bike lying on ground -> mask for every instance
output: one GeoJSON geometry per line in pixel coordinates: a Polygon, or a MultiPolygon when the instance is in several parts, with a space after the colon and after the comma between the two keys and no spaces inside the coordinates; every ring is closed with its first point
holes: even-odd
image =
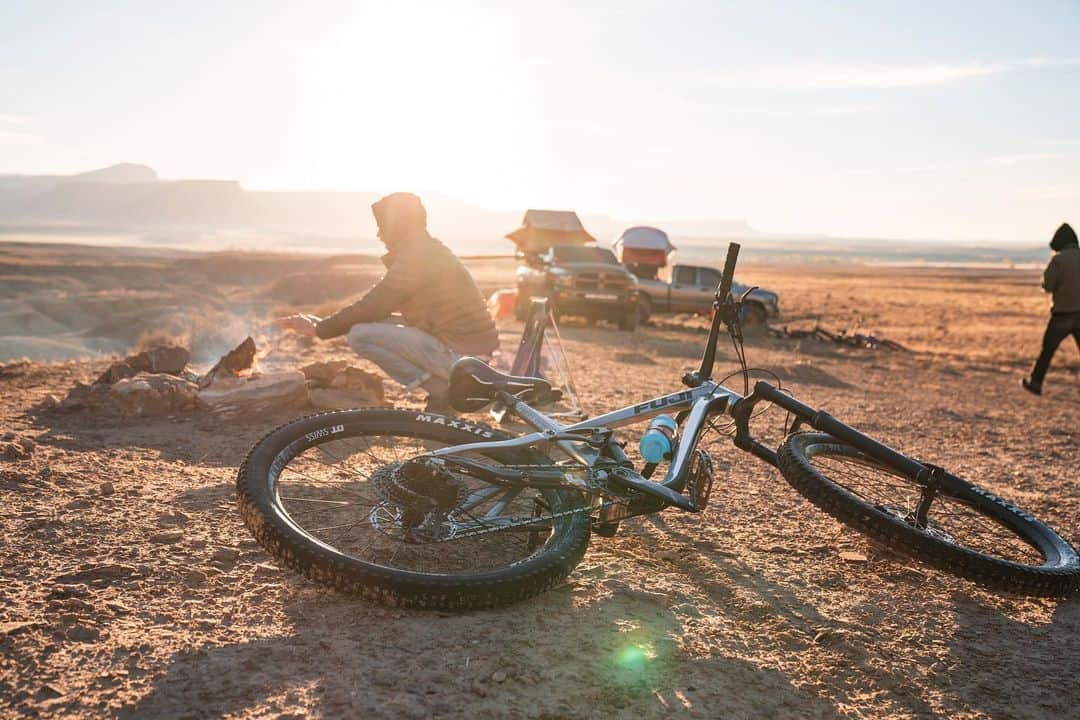
{"type": "Polygon", "coordinates": [[[738,319],[739,300],[729,294],[739,246],[732,243],[717,293],[713,320],[699,369],[684,376],[685,389],[571,425],[563,425],[529,405],[529,399],[552,390],[544,378],[506,376],[475,358],[461,358],[451,371],[451,404],[461,412],[476,412],[496,400],[534,431],[517,437],[468,420],[412,410],[362,409],[324,413],[291,422],[260,440],[238,473],[239,504],[246,526],[278,562],[324,584],[396,606],[448,609],[489,607],[529,598],[561,582],[583,558],[591,533],[611,537],[621,520],[670,508],[699,513],[707,507],[714,480],[712,457],[698,445],[717,417],[730,417],[735,446],[777,467],[795,489],[831,516],[896,550],[991,588],[1033,595],[1064,596],[1080,591],[1080,560],[1075,549],[1046,525],[1009,502],[937,466],[903,455],[761,380],[744,396],[711,379],[721,327],[725,325],[734,343],[746,387],[749,383],[738,319]],[[773,403],[795,418],[775,452],[753,437],[749,422],[759,402],[773,403]],[[612,430],[651,419],[652,458],[636,469],[612,430]]]}

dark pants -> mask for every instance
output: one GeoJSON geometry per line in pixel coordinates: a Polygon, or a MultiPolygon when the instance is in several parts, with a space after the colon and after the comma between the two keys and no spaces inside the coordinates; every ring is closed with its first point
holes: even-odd
{"type": "Polygon", "coordinates": [[[1046,329],[1043,340],[1042,350],[1035,364],[1031,374],[1031,383],[1037,386],[1041,386],[1053,357],[1061,342],[1071,334],[1080,350],[1080,312],[1052,314],[1046,329]]]}

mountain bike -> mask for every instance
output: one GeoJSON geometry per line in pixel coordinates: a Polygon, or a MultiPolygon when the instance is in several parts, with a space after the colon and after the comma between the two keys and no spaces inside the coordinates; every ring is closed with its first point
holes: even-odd
{"type": "Polygon", "coordinates": [[[530,399],[550,393],[552,385],[542,378],[506,375],[473,358],[461,358],[451,370],[451,405],[461,413],[477,412],[495,401],[532,431],[516,436],[463,417],[408,410],[376,408],[330,412],[296,420],[268,434],[252,450],[238,473],[239,506],[247,527],[278,563],[303,573],[311,580],[393,606],[447,609],[490,607],[529,598],[563,581],[581,560],[592,535],[612,536],[624,519],[671,509],[699,514],[707,508],[715,478],[713,459],[700,443],[717,419],[732,425],[733,445],[778,468],[783,477],[818,508],[891,549],[990,588],[1032,595],[1067,596],[1080,590],[1080,560],[1075,549],[1051,528],[1017,506],[935,464],[912,458],[797,400],[775,384],[758,380],[751,391],[738,317],[741,301],[729,292],[740,246],[730,245],[700,366],[682,377],[683,389],[565,426],[530,405],[530,399]],[[655,462],[632,460],[614,430],[656,419],[663,414],[675,425],[667,452],[655,462]],[[750,431],[756,406],[783,408],[792,420],[778,449],[773,450],[750,431]],[[731,337],[744,379],[743,395],[711,379],[722,329],[731,337]]]}

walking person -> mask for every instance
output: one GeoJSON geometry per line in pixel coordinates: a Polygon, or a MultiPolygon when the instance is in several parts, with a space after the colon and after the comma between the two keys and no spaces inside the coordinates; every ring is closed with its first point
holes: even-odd
{"type": "Polygon", "coordinates": [[[378,228],[378,236],[388,249],[382,259],[387,271],[383,278],[356,302],[323,319],[302,313],[277,320],[278,326],[324,339],[345,335],[351,348],[359,355],[370,360],[407,389],[422,387],[428,391],[427,409],[438,412],[448,411],[448,379],[451,366],[462,355],[487,356],[498,347],[498,334],[480,291],[468,270],[447,247],[428,233],[426,212],[419,198],[411,193],[393,193],[371,205],[378,228]]]}
{"type": "Polygon", "coordinates": [[[1044,335],[1041,353],[1036,361],[1030,376],[1022,380],[1022,387],[1035,395],[1041,395],[1044,380],[1054,354],[1063,340],[1071,334],[1080,350],[1080,245],[1076,234],[1069,224],[1065,223],[1058,228],[1049,245],[1055,252],[1045,270],[1042,288],[1052,294],[1053,302],[1050,318],[1044,335]]]}

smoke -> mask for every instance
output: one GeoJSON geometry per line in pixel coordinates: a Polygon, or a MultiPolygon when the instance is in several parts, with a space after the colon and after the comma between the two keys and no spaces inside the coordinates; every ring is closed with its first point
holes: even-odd
{"type": "Polygon", "coordinates": [[[132,347],[135,352],[159,345],[175,344],[184,346],[190,351],[192,364],[212,364],[249,337],[253,338],[261,350],[266,344],[267,340],[265,315],[251,307],[237,306],[227,311],[221,310],[206,312],[173,312],[142,332],[132,347]]]}

